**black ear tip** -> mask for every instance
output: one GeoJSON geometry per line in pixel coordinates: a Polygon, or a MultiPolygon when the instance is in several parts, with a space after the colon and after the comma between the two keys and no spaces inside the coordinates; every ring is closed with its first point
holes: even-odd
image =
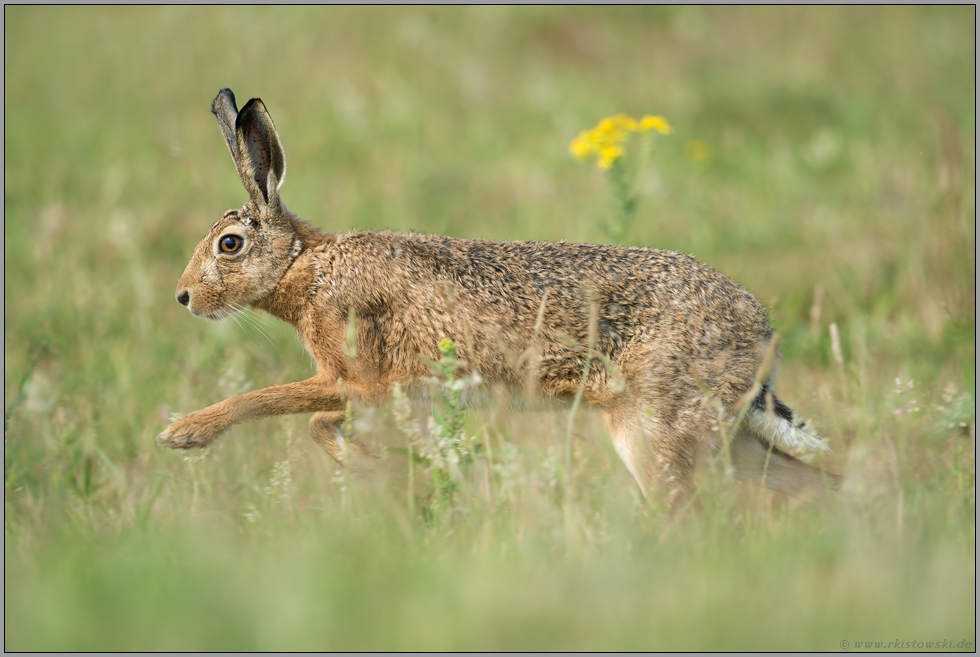
{"type": "Polygon", "coordinates": [[[252,98],[244,106],[241,111],[243,114],[246,110],[250,110],[254,107],[264,107],[263,102],[258,98],[252,98]]]}
{"type": "Polygon", "coordinates": [[[268,117],[268,113],[261,98],[252,98],[245,104],[239,112],[235,121],[236,129],[254,120],[252,116],[258,114],[260,117],[263,113],[271,122],[271,117],[268,117]]]}
{"type": "Polygon", "coordinates": [[[230,105],[231,109],[237,113],[237,107],[235,97],[232,91],[228,88],[222,88],[219,92],[212,103],[211,112],[217,115],[219,110],[219,105],[224,104],[230,105]]]}

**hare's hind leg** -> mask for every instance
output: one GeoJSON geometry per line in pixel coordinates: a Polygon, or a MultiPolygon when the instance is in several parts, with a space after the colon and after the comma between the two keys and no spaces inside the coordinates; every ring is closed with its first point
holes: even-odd
{"type": "Polygon", "coordinates": [[[621,412],[603,411],[603,418],[618,453],[648,499],[661,499],[671,515],[683,509],[694,496],[697,465],[710,427],[710,420],[699,405],[682,414],[681,421],[667,424],[657,412],[656,403],[639,408],[627,409],[621,412]]]}
{"type": "Polygon", "coordinates": [[[368,447],[358,440],[345,436],[340,426],[345,418],[345,413],[341,411],[325,411],[315,413],[310,419],[310,431],[312,439],[341,465],[346,466],[355,471],[369,470],[373,467],[375,459],[374,455],[368,447]]]}
{"type": "Polygon", "coordinates": [[[807,464],[780,450],[743,427],[736,435],[730,446],[733,467],[737,479],[764,485],[769,488],[794,497],[815,501],[824,498],[836,487],[838,480],[836,475],[807,464]]]}

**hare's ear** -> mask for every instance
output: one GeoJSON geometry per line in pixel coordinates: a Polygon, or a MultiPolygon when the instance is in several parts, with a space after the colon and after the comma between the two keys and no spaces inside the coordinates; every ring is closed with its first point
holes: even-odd
{"type": "Polygon", "coordinates": [[[275,211],[280,207],[279,190],[284,179],[286,166],[282,146],[272,120],[260,99],[251,99],[236,116],[235,123],[236,149],[233,153],[240,177],[254,204],[260,208],[266,207],[275,211]]]}
{"type": "Polygon", "coordinates": [[[239,161],[235,128],[238,111],[234,95],[230,89],[226,88],[221,90],[212,103],[211,111],[216,116],[223,136],[237,168],[239,161]]]}

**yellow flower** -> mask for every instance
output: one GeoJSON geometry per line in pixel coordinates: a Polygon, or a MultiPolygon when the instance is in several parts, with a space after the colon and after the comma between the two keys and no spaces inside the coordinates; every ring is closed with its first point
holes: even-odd
{"type": "Polygon", "coordinates": [[[624,155],[625,151],[621,143],[626,141],[630,132],[644,133],[652,129],[667,135],[672,131],[664,118],[647,115],[640,120],[621,114],[600,119],[596,126],[589,130],[581,132],[569,145],[569,152],[578,161],[583,161],[595,154],[598,168],[610,169],[618,158],[624,155]]]}
{"type": "Polygon", "coordinates": [[[576,160],[580,162],[585,160],[588,156],[594,152],[595,148],[594,144],[589,138],[587,132],[583,132],[570,143],[569,150],[576,160]]]}
{"type": "Polygon", "coordinates": [[[644,115],[640,121],[641,131],[645,132],[652,129],[663,134],[669,134],[673,131],[670,126],[664,118],[660,116],[644,115]]]}
{"type": "Polygon", "coordinates": [[[601,120],[595,129],[597,136],[609,134],[616,128],[617,122],[617,117],[608,117],[601,120]]]}
{"type": "Polygon", "coordinates": [[[598,168],[607,169],[611,168],[615,161],[624,154],[624,150],[621,146],[609,145],[601,148],[598,154],[598,168]]]}

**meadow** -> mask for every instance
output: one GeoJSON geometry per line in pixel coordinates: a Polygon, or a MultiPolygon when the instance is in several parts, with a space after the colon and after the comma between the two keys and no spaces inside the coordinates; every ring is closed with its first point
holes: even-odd
{"type": "MultiPolygon", "coordinates": [[[[975,264],[975,7],[812,8],[104,8],[7,6],[4,10],[4,650],[862,650],[868,640],[898,650],[976,645],[975,264]],[[571,468],[563,467],[570,416],[556,411],[514,412],[498,404],[466,411],[465,431],[484,448],[449,505],[433,506],[432,469],[406,459],[408,436],[392,405],[355,409],[348,428],[386,454],[379,474],[359,477],[341,469],[308,438],[308,417],[290,416],[240,425],[205,453],[162,450],[153,440],[170,419],[243,391],[308,378],[313,364],[291,328],[257,313],[222,323],[196,319],[174,300],[174,285],[198,241],[223,212],[247,200],[209,107],[222,87],[265,100],[283,142],[288,168],[281,196],[295,213],[325,230],[389,229],[485,238],[631,244],[684,251],[735,279],[761,299],[783,341],[777,393],[829,440],[835,455],[822,463],[844,477],[833,503],[817,507],[734,481],[719,467],[703,477],[699,510],[672,523],[657,504],[644,501],[595,412],[582,408],[573,420],[571,468]],[[666,116],[673,133],[659,136],[635,180],[637,214],[625,230],[609,230],[615,210],[606,173],[569,155],[570,140],[606,115],[666,116]]],[[[413,418],[424,426],[434,409],[417,405],[413,418]]]]}

